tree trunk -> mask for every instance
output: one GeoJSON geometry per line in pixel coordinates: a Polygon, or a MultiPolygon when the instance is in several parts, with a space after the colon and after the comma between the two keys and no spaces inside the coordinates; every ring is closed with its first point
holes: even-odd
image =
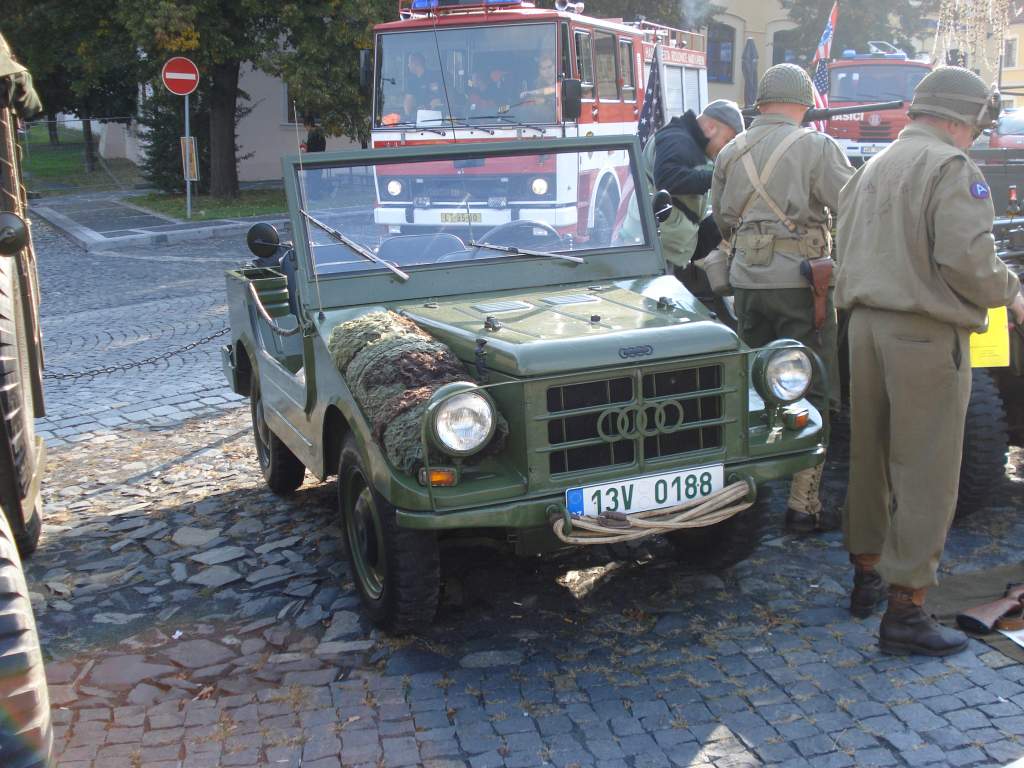
{"type": "Polygon", "coordinates": [[[49,144],[55,146],[59,145],[59,136],[57,126],[57,113],[47,112],[47,127],[49,138],[49,144]]]}
{"type": "Polygon", "coordinates": [[[215,197],[234,198],[239,194],[235,136],[236,122],[236,106],[240,63],[235,61],[216,65],[212,69],[212,82],[210,98],[210,194],[215,197]]]}
{"type": "Polygon", "coordinates": [[[86,169],[89,174],[95,172],[97,163],[96,162],[95,148],[92,129],[91,119],[88,117],[82,117],[83,137],[85,144],[85,159],[86,169]]]}

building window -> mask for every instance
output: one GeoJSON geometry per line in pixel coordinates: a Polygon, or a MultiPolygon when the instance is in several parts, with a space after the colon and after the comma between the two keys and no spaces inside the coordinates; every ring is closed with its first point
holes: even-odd
{"type": "Polygon", "coordinates": [[[801,59],[805,59],[796,48],[795,41],[798,34],[798,30],[792,29],[790,30],[784,30],[774,33],[772,41],[772,65],[783,63],[795,63],[802,64],[801,59]]]}
{"type": "Polygon", "coordinates": [[[709,25],[707,46],[708,52],[708,80],[713,82],[730,83],[734,82],[734,67],[736,30],[728,25],[716,22],[709,25]]]}
{"type": "Polygon", "coordinates": [[[1018,38],[1008,38],[1004,41],[1003,64],[1003,68],[1016,68],[1018,65],[1018,53],[1017,49],[1018,45],[1018,38]]]}

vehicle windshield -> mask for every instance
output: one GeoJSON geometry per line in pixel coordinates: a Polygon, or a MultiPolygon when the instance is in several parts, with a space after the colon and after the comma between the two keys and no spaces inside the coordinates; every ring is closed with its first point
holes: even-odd
{"type": "Polygon", "coordinates": [[[484,27],[466,27],[381,34],[378,38],[378,72],[375,123],[378,127],[399,126],[442,127],[453,124],[550,124],[555,122],[556,62],[556,29],[553,23],[515,25],[503,24],[484,27]]]}
{"type": "Polygon", "coordinates": [[[920,81],[929,71],[928,67],[913,65],[889,64],[884,65],[872,64],[870,65],[834,67],[829,75],[831,79],[829,96],[832,102],[880,102],[901,99],[909,103],[913,96],[914,89],[920,81]]]}
{"type": "Polygon", "coordinates": [[[996,126],[996,133],[999,135],[1015,135],[1024,134],[1024,110],[1017,110],[1004,113],[999,119],[996,126]]]}
{"type": "Polygon", "coordinates": [[[347,274],[398,269],[415,280],[415,267],[483,260],[516,260],[557,259],[580,264],[596,249],[620,250],[650,243],[638,211],[634,183],[636,164],[631,152],[621,147],[589,151],[546,149],[543,153],[509,149],[498,152],[492,143],[475,156],[440,160],[436,156],[383,163],[352,165],[295,169],[301,212],[299,239],[304,237],[316,272],[321,275],[347,274]]]}

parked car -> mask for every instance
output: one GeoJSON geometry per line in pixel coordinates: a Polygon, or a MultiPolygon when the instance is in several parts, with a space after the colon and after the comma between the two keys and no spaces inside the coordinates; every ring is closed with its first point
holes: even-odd
{"type": "Polygon", "coordinates": [[[989,133],[988,147],[995,149],[1018,149],[1024,147],[1024,110],[1015,110],[1005,111],[999,118],[996,124],[989,133]]]}
{"type": "Polygon", "coordinates": [[[406,631],[433,619],[440,589],[439,538],[489,536],[526,555],[613,539],[657,515],[704,515],[668,534],[683,559],[719,568],[747,556],[759,541],[757,485],[821,463],[824,449],[821,416],[803,397],[814,371],[813,355],[793,340],[751,351],[673,277],[665,274],[650,203],[641,204],[639,227],[609,235],[592,202],[600,196],[648,201],[635,137],[594,137],[400,147],[284,159],[284,174],[294,243],[280,243],[273,227],[257,224],[248,237],[256,262],[226,273],[232,344],[223,348],[224,371],[234,391],[250,397],[257,458],[267,484],[278,494],[295,491],[308,471],[318,479],[338,475],[338,513],[355,582],[372,621],[390,630],[406,631]]]}

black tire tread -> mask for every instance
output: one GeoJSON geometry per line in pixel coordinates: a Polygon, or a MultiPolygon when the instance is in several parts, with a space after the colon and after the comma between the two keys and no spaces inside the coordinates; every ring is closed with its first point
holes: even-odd
{"type": "Polygon", "coordinates": [[[52,734],[46,679],[27,587],[13,535],[5,519],[0,515],[0,710],[5,714],[0,720],[0,761],[5,768],[44,768],[51,764],[52,734]]]}
{"type": "Polygon", "coordinates": [[[306,467],[283,442],[268,428],[270,439],[268,464],[265,468],[259,458],[259,439],[256,421],[256,403],[260,396],[258,373],[254,366],[250,396],[253,435],[257,450],[257,459],[266,482],[271,491],[279,495],[290,495],[303,484],[306,467]]]}
{"type": "Polygon", "coordinates": [[[759,545],[764,521],[765,500],[759,496],[755,503],[731,518],[716,525],[667,534],[666,538],[673,545],[680,560],[705,570],[717,571],[726,569],[748,558],[759,545]]]}
{"type": "Polygon", "coordinates": [[[996,492],[1006,479],[1006,463],[1009,443],[1006,413],[1001,394],[991,372],[983,369],[973,369],[972,390],[966,419],[956,514],[958,518],[967,516],[988,505],[996,492]]]}
{"type": "MultiPolygon", "coordinates": [[[[366,596],[358,582],[358,577],[353,573],[363,603],[375,624],[393,633],[402,634],[419,630],[431,624],[435,618],[440,596],[440,554],[436,536],[432,533],[398,527],[395,508],[372,487],[355,440],[350,432],[342,446],[338,476],[339,511],[343,514],[342,495],[349,491],[342,486],[350,468],[361,475],[366,486],[372,494],[382,522],[386,553],[386,581],[384,593],[379,601],[372,601],[366,596]]],[[[345,535],[346,552],[352,562],[351,543],[345,535]]],[[[342,520],[342,531],[347,529],[342,520]]]]}

